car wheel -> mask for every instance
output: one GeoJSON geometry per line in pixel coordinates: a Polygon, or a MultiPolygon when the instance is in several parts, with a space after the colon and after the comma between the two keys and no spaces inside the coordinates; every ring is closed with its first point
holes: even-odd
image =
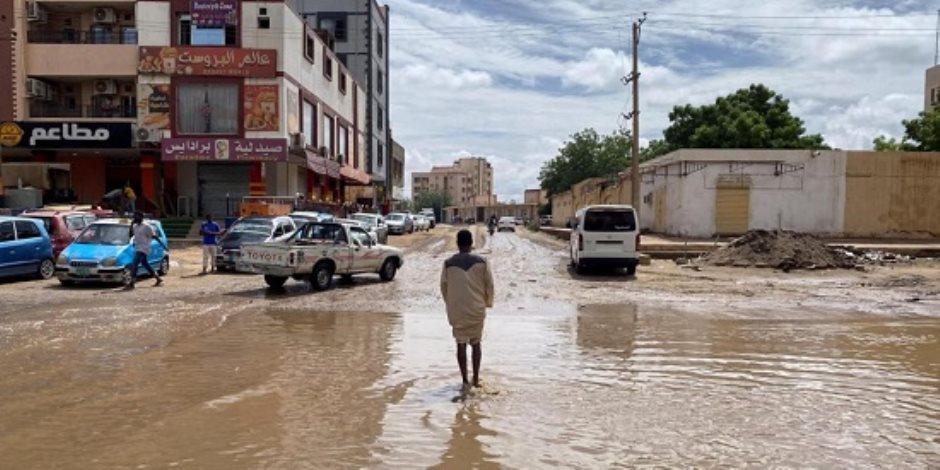
{"type": "Polygon", "coordinates": [[[134,277],[129,267],[127,267],[122,270],[121,275],[121,285],[126,286],[132,285],[131,284],[134,279],[134,277]]]}
{"type": "Polygon", "coordinates": [[[276,289],[282,288],[285,283],[288,279],[286,277],[267,275],[265,275],[264,278],[265,281],[269,287],[276,289]]]}
{"type": "Polygon", "coordinates": [[[55,266],[54,262],[50,259],[44,259],[40,264],[38,268],[37,275],[40,279],[45,280],[52,278],[55,272],[55,266]]]}
{"type": "Polygon", "coordinates": [[[396,260],[392,259],[387,259],[384,263],[379,273],[382,281],[388,282],[393,280],[397,272],[398,264],[396,260]]]}
{"type": "Polygon", "coordinates": [[[334,272],[333,268],[327,263],[322,263],[317,265],[314,269],[310,279],[310,282],[314,290],[319,291],[324,291],[329,289],[332,285],[332,283],[334,272]]]}
{"type": "Polygon", "coordinates": [[[635,276],[637,267],[636,265],[632,265],[627,267],[626,272],[627,276],[635,276]]]}
{"type": "Polygon", "coordinates": [[[159,266],[158,271],[157,271],[159,275],[163,276],[167,275],[170,269],[170,264],[169,257],[164,257],[159,266]]]}

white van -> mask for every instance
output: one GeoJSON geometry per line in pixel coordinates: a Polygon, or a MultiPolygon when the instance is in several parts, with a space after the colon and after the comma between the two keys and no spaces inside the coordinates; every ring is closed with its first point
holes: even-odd
{"type": "Polygon", "coordinates": [[[634,275],[638,262],[638,252],[640,244],[640,233],[635,211],[631,205],[594,205],[580,209],[576,214],[570,240],[571,263],[579,274],[590,268],[626,268],[628,275],[634,275]]]}

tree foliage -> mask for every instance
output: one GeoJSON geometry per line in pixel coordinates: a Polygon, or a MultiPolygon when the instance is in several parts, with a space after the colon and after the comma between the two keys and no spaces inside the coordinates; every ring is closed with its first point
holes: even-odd
{"type": "Polygon", "coordinates": [[[572,135],[558,151],[558,155],[544,164],[541,169],[539,177],[542,189],[546,190],[549,196],[566,191],[574,184],[588,178],[613,175],[628,168],[631,143],[630,135],[623,133],[616,133],[608,135],[600,135],[593,129],[589,128],[572,135]]]}
{"type": "Polygon", "coordinates": [[[874,146],[876,151],[940,151],[940,107],[928,112],[920,112],[917,118],[901,122],[906,130],[904,136],[899,142],[897,139],[879,135],[874,141],[874,146]]]}
{"type": "Polygon", "coordinates": [[[671,124],[664,132],[665,147],[659,147],[659,151],[666,149],[670,151],[682,148],[750,148],[773,149],[828,149],[820,134],[805,135],[804,122],[790,112],[788,100],[762,84],[753,84],[748,88],[739,90],[729,95],[717,98],[714,104],[699,106],[676,106],[669,115],[671,124]]]}
{"type": "Polygon", "coordinates": [[[452,205],[452,199],[449,193],[441,191],[430,191],[417,194],[413,197],[411,204],[412,210],[416,212],[425,208],[432,208],[438,221],[442,221],[443,208],[452,205]]]}

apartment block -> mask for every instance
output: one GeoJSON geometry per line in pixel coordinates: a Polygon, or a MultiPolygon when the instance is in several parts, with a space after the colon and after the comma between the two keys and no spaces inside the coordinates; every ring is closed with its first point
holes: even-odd
{"type": "Polygon", "coordinates": [[[430,191],[445,191],[452,195],[452,205],[490,205],[496,203],[496,197],[493,193],[493,172],[491,164],[483,157],[466,157],[456,160],[452,166],[440,167],[432,167],[431,172],[412,173],[412,194],[415,195],[430,191]]]}

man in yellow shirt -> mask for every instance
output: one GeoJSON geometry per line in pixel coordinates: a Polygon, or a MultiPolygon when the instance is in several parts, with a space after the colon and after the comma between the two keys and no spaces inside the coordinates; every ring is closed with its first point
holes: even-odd
{"type": "Polygon", "coordinates": [[[462,230],[456,235],[459,252],[447,260],[444,264],[441,276],[441,292],[446,304],[447,314],[457,346],[457,359],[463,382],[464,391],[468,390],[471,383],[468,379],[466,351],[467,344],[471,344],[473,357],[473,387],[480,387],[479,373],[482,356],[482,334],[487,308],[492,308],[494,301],[494,286],[491,270],[486,260],[480,256],[472,254],[473,238],[469,230],[462,230]]]}
{"type": "Polygon", "coordinates": [[[125,210],[129,213],[136,213],[136,194],[128,182],[125,186],[123,191],[123,195],[126,202],[126,206],[125,210]]]}

